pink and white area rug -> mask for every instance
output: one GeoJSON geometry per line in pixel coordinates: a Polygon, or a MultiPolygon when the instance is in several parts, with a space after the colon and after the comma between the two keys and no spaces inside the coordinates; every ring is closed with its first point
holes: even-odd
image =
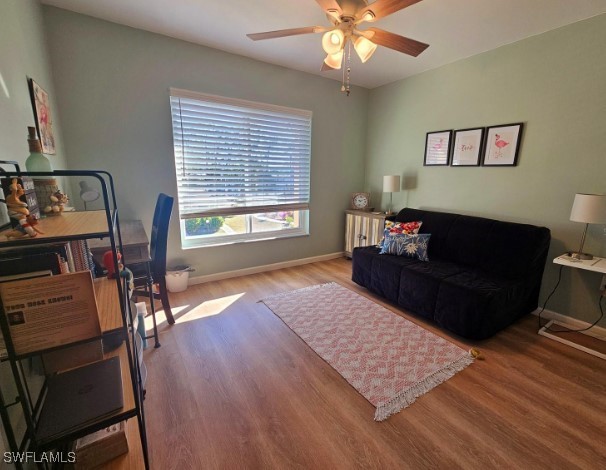
{"type": "Polygon", "coordinates": [[[411,404],[420,396],[447,380],[473,362],[473,358],[463,349],[407,320],[370,300],[336,283],[326,283],[275,295],[261,301],[279,317],[321,357],[341,375],[376,408],[375,421],[382,421],[411,404]]]}

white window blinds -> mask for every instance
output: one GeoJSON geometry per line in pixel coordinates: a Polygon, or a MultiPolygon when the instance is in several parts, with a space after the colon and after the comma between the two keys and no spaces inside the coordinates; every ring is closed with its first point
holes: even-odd
{"type": "Polygon", "coordinates": [[[312,112],[191,92],[171,88],[170,96],[180,214],[181,218],[273,212],[285,210],[305,210],[309,208],[310,188],[311,123],[312,112]]]}

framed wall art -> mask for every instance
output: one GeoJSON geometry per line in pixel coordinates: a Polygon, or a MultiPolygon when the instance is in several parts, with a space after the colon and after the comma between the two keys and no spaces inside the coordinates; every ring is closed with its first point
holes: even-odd
{"type": "Polygon", "coordinates": [[[29,85],[34,115],[43,153],[51,155],[56,154],[55,145],[55,141],[52,126],[52,121],[48,94],[30,77],[29,85]]]}
{"type": "Polygon", "coordinates": [[[457,130],[454,132],[453,143],[453,148],[451,162],[451,166],[479,166],[483,147],[485,128],[472,128],[468,129],[457,130]]]}
{"type": "Polygon", "coordinates": [[[452,130],[448,130],[444,131],[428,132],[426,138],[424,166],[446,166],[449,164],[449,160],[452,137],[452,130]]]}
{"type": "Polygon", "coordinates": [[[513,166],[517,165],[518,156],[523,128],[523,123],[510,124],[488,127],[486,133],[483,166],[513,166]]]}

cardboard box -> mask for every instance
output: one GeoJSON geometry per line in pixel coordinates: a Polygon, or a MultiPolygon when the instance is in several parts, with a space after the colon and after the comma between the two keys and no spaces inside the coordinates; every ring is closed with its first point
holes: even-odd
{"type": "Polygon", "coordinates": [[[77,440],[74,446],[75,458],[75,462],[73,468],[76,470],[87,470],[97,468],[102,465],[119,456],[128,452],[128,443],[125,431],[126,423],[123,421],[77,440]]]}

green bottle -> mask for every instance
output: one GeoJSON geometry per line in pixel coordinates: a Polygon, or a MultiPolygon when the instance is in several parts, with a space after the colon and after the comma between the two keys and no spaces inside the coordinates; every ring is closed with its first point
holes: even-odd
{"type": "Polygon", "coordinates": [[[42,152],[41,144],[37,136],[35,127],[28,127],[29,134],[28,139],[30,154],[25,163],[26,168],[28,172],[49,172],[53,171],[49,160],[42,152]]]}

